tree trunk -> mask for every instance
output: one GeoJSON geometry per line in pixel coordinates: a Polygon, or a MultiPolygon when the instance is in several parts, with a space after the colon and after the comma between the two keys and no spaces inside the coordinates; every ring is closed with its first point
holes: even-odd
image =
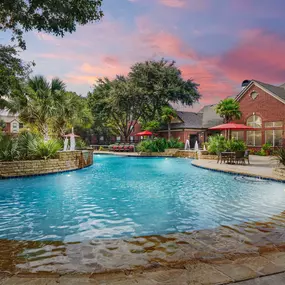
{"type": "Polygon", "coordinates": [[[172,124],[168,123],[168,140],[170,140],[171,136],[171,125],[172,124]]]}
{"type": "Polygon", "coordinates": [[[46,125],[45,123],[43,126],[43,132],[44,140],[45,142],[49,140],[48,127],[47,123],[46,125]]]}

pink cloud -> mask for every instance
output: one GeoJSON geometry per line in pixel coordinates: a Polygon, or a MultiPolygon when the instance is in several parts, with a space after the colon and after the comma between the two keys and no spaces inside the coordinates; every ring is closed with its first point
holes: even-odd
{"type": "Polygon", "coordinates": [[[240,44],[235,47],[222,56],[218,63],[221,68],[227,75],[231,79],[237,82],[240,82],[245,79],[255,79],[271,83],[281,82],[285,81],[285,60],[284,56],[285,44],[285,39],[280,37],[276,34],[270,33],[266,33],[260,30],[250,30],[242,33],[240,44]]]}
{"type": "Polygon", "coordinates": [[[189,9],[194,11],[206,9],[208,6],[208,4],[206,0],[159,0],[159,3],[165,6],[172,8],[189,8],[189,9]]]}
{"type": "Polygon", "coordinates": [[[186,2],[188,1],[185,0],[160,0],[160,3],[166,6],[178,8],[181,8],[186,6],[186,2]]]}

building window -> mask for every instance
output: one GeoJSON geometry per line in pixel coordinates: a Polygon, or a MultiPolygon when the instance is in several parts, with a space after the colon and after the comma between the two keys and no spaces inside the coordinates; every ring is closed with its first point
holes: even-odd
{"type": "Polygon", "coordinates": [[[23,123],[19,123],[19,129],[20,129],[24,127],[23,123]]]}
{"type": "Polygon", "coordinates": [[[282,146],[282,135],[283,131],[281,130],[268,130],[266,131],[265,132],[265,137],[266,143],[270,143],[271,145],[275,147],[282,146]]]}
{"type": "Polygon", "coordinates": [[[130,142],[133,142],[134,140],[134,136],[130,136],[130,142]]]}
{"type": "Polygon", "coordinates": [[[261,146],[262,142],[262,132],[260,131],[247,131],[247,145],[250,146],[261,146]]]}
{"type": "Polygon", "coordinates": [[[278,121],[274,122],[266,122],[265,125],[266,128],[279,127],[283,127],[283,122],[281,121],[278,121]]]}
{"type": "Polygon", "coordinates": [[[121,137],[119,136],[117,136],[116,139],[116,141],[120,142],[121,141],[121,137]]]}
{"type": "Polygon", "coordinates": [[[254,100],[257,98],[258,94],[256,91],[252,91],[250,94],[250,97],[254,100]]]}
{"type": "Polygon", "coordinates": [[[104,136],[100,136],[99,140],[102,141],[104,141],[104,136]]]}
{"type": "Polygon", "coordinates": [[[12,122],[12,131],[13,133],[17,133],[18,131],[18,123],[14,122],[13,124],[12,122]]]}
{"type": "Polygon", "coordinates": [[[262,126],[262,121],[261,117],[260,117],[256,115],[253,115],[247,119],[247,125],[254,128],[261,128],[262,126]]]}
{"type": "Polygon", "coordinates": [[[244,140],[244,131],[232,131],[231,136],[231,137],[236,139],[237,140],[244,140]]]}

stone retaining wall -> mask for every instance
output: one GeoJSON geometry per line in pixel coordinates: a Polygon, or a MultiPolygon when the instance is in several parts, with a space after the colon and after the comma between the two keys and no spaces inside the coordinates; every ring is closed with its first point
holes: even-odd
{"type": "Polygon", "coordinates": [[[191,158],[196,159],[197,157],[197,153],[196,151],[186,150],[180,150],[178,151],[172,156],[176,157],[187,158],[191,158]]]}
{"type": "Polygon", "coordinates": [[[36,175],[53,173],[79,169],[89,166],[93,164],[93,150],[78,150],[76,151],[72,151],[58,152],[57,158],[53,159],[43,160],[14,161],[8,162],[0,162],[0,178],[4,178],[24,176],[36,175]]]}
{"type": "Polygon", "coordinates": [[[206,155],[200,154],[199,157],[199,159],[204,159],[213,160],[217,160],[218,158],[218,156],[216,155],[212,155],[208,154],[206,155]]]}

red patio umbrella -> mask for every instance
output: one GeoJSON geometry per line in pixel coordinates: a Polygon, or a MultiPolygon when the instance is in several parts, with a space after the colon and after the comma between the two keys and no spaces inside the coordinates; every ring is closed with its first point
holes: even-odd
{"type": "Polygon", "coordinates": [[[251,127],[243,124],[230,123],[226,123],[226,124],[219,125],[208,129],[213,130],[225,130],[225,137],[227,138],[231,136],[231,131],[234,130],[250,130],[255,129],[251,127]],[[227,132],[228,131],[230,132],[227,132]]]}
{"type": "Polygon", "coordinates": [[[152,132],[148,131],[142,131],[144,132],[140,132],[135,135],[137,136],[151,136],[154,134],[152,132]]]}
{"type": "Polygon", "coordinates": [[[226,123],[228,124],[224,124],[209,128],[211,130],[250,130],[255,129],[251,127],[246,125],[233,123],[226,123]]]}

